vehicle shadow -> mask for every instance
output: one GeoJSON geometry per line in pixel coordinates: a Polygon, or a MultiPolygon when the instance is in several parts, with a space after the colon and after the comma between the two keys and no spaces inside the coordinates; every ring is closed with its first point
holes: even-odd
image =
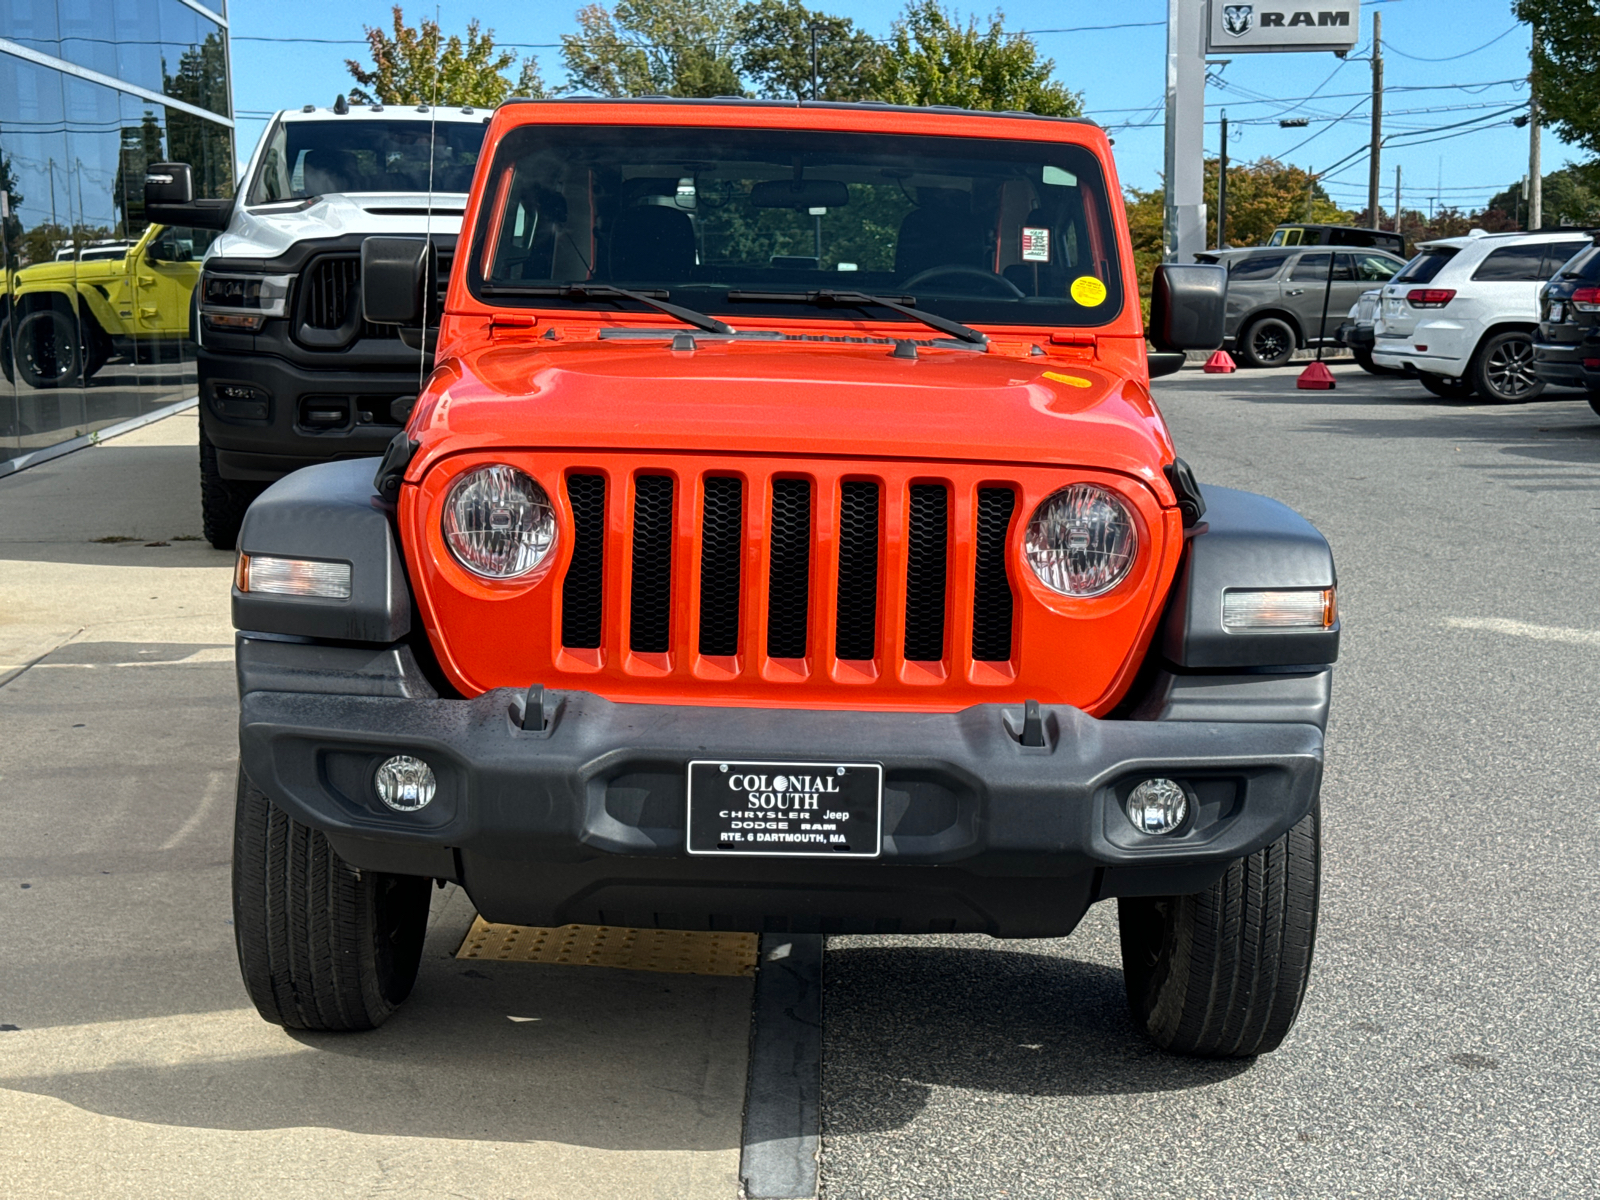
{"type": "Polygon", "coordinates": [[[95,1114],[160,1125],[227,1130],[331,1129],[361,1134],[516,1143],[543,1141],[613,1150],[723,1150],[738,1147],[752,980],[532,964],[465,961],[453,957],[463,930],[457,922],[431,933],[418,989],[396,1015],[377,1031],[354,1034],[291,1033],[266,1024],[250,1009],[8,1033],[17,1055],[0,1064],[0,1089],[50,1096],[95,1114]]]}
{"type": "Polygon", "coordinates": [[[1120,970],[1056,955],[973,948],[894,946],[829,949],[825,976],[824,1133],[831,1135],[877,1133],[905,1127],[924,1109],[934,1086],[1012,1095],[1077,1096],[1174,1091],[1216,1084],[1249,1069],[1250,1060],[1206,1061],[1166,1054],[1149,1042],[1130,1020],[1120,970]]]}

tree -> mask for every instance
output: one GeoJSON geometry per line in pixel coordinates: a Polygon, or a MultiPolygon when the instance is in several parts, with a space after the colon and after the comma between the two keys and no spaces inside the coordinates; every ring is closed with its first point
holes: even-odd
{"type": "Polygon", "coordinates": [[[501,73],[516,64],[519,57],[513,52],[495,49],[493,29],[484,31],[476,19],[469,20],[465,42],[456,34],[444,39],[439,22],[424,18],[414,30],[405,24],[401,5],[392,8],[393,36],[376,27],[364,27],[373,63],[371,70],[350,59],[345,64],[359,86],[350,88],[349,99],[364,104],[496,107],[511,94],[542,96],[545,90],[538,74],[536,58],[525,59],[516,85],[501,73]]]}
{"type": "Polygon", "coordinates": [[[973,16],[963,26],[959,13],[944,8],[939,0],[911,0],[892,27],[891,36],[863,73],[869,94],[891,103],[911,105],[946,105],[985,110],[1016,110],[1055,116],[1075,116],[1082,112],[1081,96],[1053,80],[1054,61],[1039,58],[1037,46],[1025,35],[1005,33],[1002,13],[993,13],[985,30],[973,16]]]}
{"type": "Polygon", "coordinates": [[[1532,58],[1535,95],[1542,115],[1566,142],[1582,146],[1593,154],[1600,154],[1600,11],[1591,0],[1516,0],[1512,9],[1519,20],[1532,24],[1539,33],[1532,58]]]}
{"type": "MultiPolygon", "coordinates": [[[[1339,208],[1322,187],[1305,169],[1283,163],[1268,156],[1249,163],[1229,163],[1227,198],[1227,240],[1232,247],[1265,244],[1276,225],[1288,222],[1354,224],[1354,214],[1339,208]]],[[[1206,159],[1204,166],[1205,194],[1208,218],[1206,245],[1215,247],[1219,159],[1206,159]]]]}
{"type": "Polygon", "coordinates": [[[119,161],[113,184],[113,208],[119,212],[118,235],[127,238],[135,237],[145,228],[143,186],[149,163],[165,161],[162,126],[153,111],[146,109],[139,125],[122,127],[120,134],[119,161]]]}
{"type": "Polygon", "coordinates": [[[10,158],[0,152],[0,193],[6,197],[5,214],[0,220],[0,250],[4,250],[0,262],[0,269],[13,269],[18,265],[17,257],[20,252],[23,233],[23,224],[18,210],[24,202],[24,197],[19,188],[13,164],[10,158]]]}
{"type": "MultiPolygon", "coordinates": [[[[1586,228],[1600,225],[1600,164],[1569,166],[1542,176],[1542,213],[1544,225],[1586,228]]],[[[1486,207],[1509,215],[1510,228],[1523,228],[1526,223],[1528,205],[1519,179],[1493,197],[1486,207]]]]}
{"type": "Polygon", "coordinates": [[[770,98],[857,100],[868,96],[863,75],[877,52],[876,41],[856,28],[852,20],[808,9],[798,0],[755,0],[739,9],[738,20],[742,45],[738,65],[759,96],[770,98]],[[818,96],[812,96],[812,59],[813,31],[815,35],[818,96]]]}
{"type": "MultiPolygon", "coordinates": [[[[173,161],[187,163],[193,167],[195,196],[224,199],[234,193],[234,148],[231,130],[172,107],[166,111],[167,150],[173,161]]],[[[182,54],[177,74],[167,74],[163,60],[164,94],[204,109],[220,113],[228,112],[226,52],[221,36],[214,34],[182,54]]]]}
{"type": "Polygon", "coordinates": [[[611,10],[596,2],[577,10],[578,35],[562,35],[562,56],[569,73],[569,88],[610,96],[667,95],[689,97],[743,94],[736,61],[740,43],[738,0],[619,0],[611,10]]]}

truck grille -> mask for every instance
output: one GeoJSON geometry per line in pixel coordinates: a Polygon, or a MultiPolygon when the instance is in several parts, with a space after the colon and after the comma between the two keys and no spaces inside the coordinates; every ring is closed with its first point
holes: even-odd
{"type": "Polygon", "coordinates": [[[573,548],[562,580],[560,626],[563,647],[578,652],[626,646],[622,671],[656,674],[698,661],[719,660],[719,669],[769,680],[852,674],[851,683],[914,671],[918,682],[934,683],[977,662],[1010,671],[1013,654],[1013,595],[1006,550],[1018,486],[966,478],[939,480],[897,469],[874,479],[848,478],[842,465],[805,471],[667,467],[612,471],[570,469],[563,482],[572,516],[573,548]]]}
{"type": "MultiPolygon", "coordinates": [[[[355,321],[347,342],[359,339],[399,339],[398,327],[372,324],[359,319],[360,297],[360,256],[355,255],[323,255],[315,258],[304,272],[300,286],[298,325],[321,331],[334,331],[345,327],[348,321],[355,321]]],[[[439,305],[442,310],[452,258],[452,251],[441,247],[438,252],[440,275],[438,286],[439,305]]]]}

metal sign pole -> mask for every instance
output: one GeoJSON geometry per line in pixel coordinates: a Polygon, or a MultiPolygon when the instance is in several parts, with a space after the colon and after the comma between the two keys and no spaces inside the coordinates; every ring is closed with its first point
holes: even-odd
{"type": "Polygon", "coordinates": [[[1203,169],[1205,54],[1205,26],[1208,10],[1205,0],[1168,0],[1165,173],[1166,204],[1164,238],[1164,259],[1170,262],[1192,262],[1195,254],[1204,250],[1206,229],[1203,169]]]}

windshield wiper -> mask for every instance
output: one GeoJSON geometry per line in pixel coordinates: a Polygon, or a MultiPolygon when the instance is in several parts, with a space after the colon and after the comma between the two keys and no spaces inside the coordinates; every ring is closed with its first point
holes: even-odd
{"type": "Polygon", "coordinates": [[[875,306],[884,307],[911,318],[969,344],[986,346],[988,341],[985,334],[959,322],[930,313],[920,312],[909,305],[896,300],[861,292],[820,289],[806,292],[775,292],[744,290],[730,290],[727,297],[730,302],[746,301],[755,302],[801,302],[844,307],[875,306]]]}
{"type": "Polygon", "coordinates": [[[713,333],[729,335],[737,332],[722,321],[703,313],[659,299],[654,295],[601,283],[577,283],[557,286],[486,285],[480,290],[487,296],[555,297],[583,301],[591,299],[624,298],[646,305],[696,327],[713,333]]]}

